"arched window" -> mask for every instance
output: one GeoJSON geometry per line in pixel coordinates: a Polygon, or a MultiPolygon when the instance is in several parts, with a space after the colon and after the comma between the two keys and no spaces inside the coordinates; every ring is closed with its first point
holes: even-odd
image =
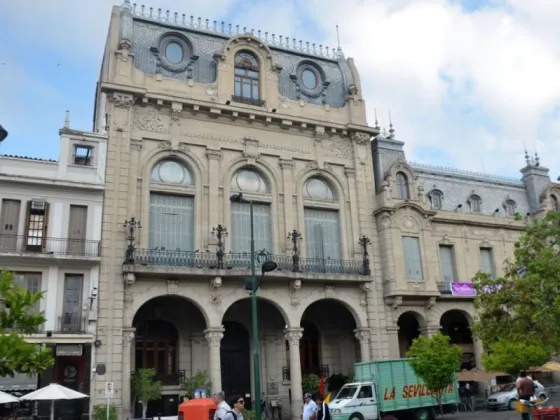
{"type": "Polygon", "coordinates": [[[409,182],[407,176],[402,172],[397,172],[396,177],[397,197],[400,199],[409,199],[410,197],[409,182]]]}
{"type": "Polygon", "coordinates": [[[259,66],[259,63],[256,57],[251,52],[243,51],[236,54],[235,59],[234,93],[234,100],[260,106],[259,66]]]}
{"type": "MultiPolygon", "coordinates": [[[[265,250],[272,253],[272,228],[270,188],[267,182],[258,171],[246,168],[237,171],[232,178],[230,185],[231,192],[239,192],[250,194],[253,202],[254,224],[255,247],[256,251],[265,250]]],[[[232,252],[237,253],[246,253],[250,252],[250,205],[247,203],[231,202],[232,252]]]]}
{"type": "Polygon", "coordinates": [[[194,192],[193,188],[194,182],[192,174],[184,164],[172,159],[165,159],[160,161],[153,167],[151,175],[149,238],[149,247],[154,250],[169,251],[192,251],[194,247],[194,192]],[[185,190],[178,194],[175,188],[171,194],[165,189],[169,187],[185,186],[185,190]]]}
{"type": "Polygon", "coordinates": [[[147,320],[138,325],[135,340],[135,351],[136,369],[154,369],[159,380],[164,382],[178,375],[177,366],[178,342],[178,335],[177,330],[173,324],[163,320],[147,320]]]}
{"type": "Polygon", "coordinates": [[[469,197],[468,202],[468,203],[470,207],[470,211],[473,213],[480,213],[481,211],[481,198],[477,195],[474,194],[469,197]]]}
{"type": "Polygon", "coordinates": [[[435,189],[431,191],[430,195],[431,207],[434,209],[438,209],[438,210],[442,208],[443,196],[443,195],[442,191],[435,189]]]}
{"type": "Polygon", "coordinates": [[[552,205],[552,209],[555,211],[560,212],[560,201],[557,196],[553,194],[552,196],[551,194],[552,205]]]}
{"type": "Polygon", "coordinates": [[[305,234],[304,239],[305,239],[308,262],[310,268],[321,272],[335,270],[340,265],[341,253],[340,223],[339,219],[338,200],[331,186],[325,179],[317,177],[308,178],[303,186],[305,234]]]}
{"type": "Polygon", "coordinates": [[[513,217],[515,214],[516,204],[513,200],[509,199],[505,201],[504,206],[505,212],[507,217],[513,217]]]}

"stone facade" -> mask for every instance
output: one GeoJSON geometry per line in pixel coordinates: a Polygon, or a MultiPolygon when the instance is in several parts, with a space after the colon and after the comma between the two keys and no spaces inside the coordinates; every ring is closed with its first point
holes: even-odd
{"type": "Polygon", "coordinates": [[[262,392],[283,406],[283,417],[301,418],[301,373],[349,374],[355,361],[389,357],[381,284],[372,280],[381,274],[372,214],[374,207],[374,179],[370,141],[380,131],[367,125],[358,71],[339,51],[325,53],[322,48],[313,49],[247,32],[233,33],[148,11],[126,3],[113,9],[96,102],[96,131],[107,131],[108,140],[98,332],[101,345],[95,349],[96,362],[106,366],[107,373],[93,377],[92,396],[97,404],[103,402],[105,382],[114,382],[115,402],[127,418],[132,412],[130,373],[140,367],[158,367],[166,398],[154,411],[176,411],[180,378],[204,370],[210,374],[213,389],[253,395],[251,306],[242,279],[250,274],[249,243],[238,238],[248,233],[244,210],[229,197],[242,191],[245,199],[255,201],[255,241],[279,267],[264,277],[258,295],[260,354],[262,392]],[[161,235],[162,217],[156,207],[171,196],[182,202],[176,211],[193,225],[176,224],[181,233],[170,246],[174,230],[161,235]],[[328,217],[324,223],[337,228],[313,230],[312,217],[328,217]],[[244,82],[234,78],[241,72],[244,82]]]}
{"type": "MultiPolygon", "coordinates": [[[[105,169],[106,136],[69,129],[69,119],[60,133],[60,157],[58,161],[7,155],[0,156],[0,268],[15,272],[16,279],[21,286],[35,292],[41,291],[45,294],[37,309],[44,312],[46,321],[37,334],[26,336],[27,341],[44,344],[52,348],[55,364],[40,375],[29,377],[25,374],[16,374],[14,378],[0,378],[0,390],[11,392],[24,392],[56,382],[89,395],[92,357],[91,351],[96,335],[98,285],[101,259],[100,248],[105,169]]],[[[76,417],[89,412],[89,400],[58,404],[57,412],[73,413],[76,417]]],[[[39,404],[39,416],[50,414],[50,403],[39,404]]]]}
{"type": "Polygon", "coordinates": [[[377,207],[374,211],[381,257],[383,293],[386,304],[387,329],[391,357],[403,356],[413,339],[420,334],[430,334],[441,329],[464,349],[463,367],[481,366],[481,345],[472,339],[469,328],[475,314],[471,296],[458,296],[462,291],[454,290],[453,284],[466,283],[463,293],[468,295],[468,284],[479,270],[487,271],[496,276],[503,275],[503,261],[513,256],[513,248],[528,219],[541,217],[548,211],[559,210],[560,185],[551,182],[547,169],[541,166],[538,156],[531,158],[527,155],[522,180],[407,162],[403,149],[404,143],[396,139],[394,133],[383,132],[371,143],[375,171],[377,207]],[[413,239],[418,245],[415,261],[415,249],[405,249],[406,245],[404,237],[413,239]],[[417,266],[417,271],[412,273],[406,269],[417,266]]]}

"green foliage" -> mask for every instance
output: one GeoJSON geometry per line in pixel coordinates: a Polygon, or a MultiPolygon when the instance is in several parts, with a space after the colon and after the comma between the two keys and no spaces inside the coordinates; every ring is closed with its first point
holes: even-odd
{"type": "Polygon", "coordinates": [[[302,391],[305,395],[305,393],[309,393],[313,394],[318,392],[319,391],[319,387],[320,379],[318,375],[314,374],[307,374],[302,376],[302,391]]]}
{"type": "Polygon", "coordinates": [[[499,341],[492,344],[489,352],[483,355],[483,364],[486,371],[503,372],[513,375],[517,375],[520,371],[532,367],[539,366],[545,363],[549,356],[548,351],[537,345],[531,345],[523,343],[504,341],[499,341]]]}
{"type": "Polygon", "coordinates": [[[256,412],[253,410],[243,410],[242,414],[244,419],[245,420],[256,420],[256,412]]]}
{"type": "MultiPolygon", "coordinates": [[[[92,416],[93,420],[107,420],[107,404],[97,404],[93,408],[92,416]]],[[[118,416],[117,409],[114,403],[109,405],[109,420],[118,420],[118,416]]]]}
{"type": "Polygon", "coordinates": [[[349,381],[349,377],[345,375],[341,374],[333,374],[327,379],[326,383],[327,382],[329,392],[338,392],[343,386],[345,384],[349,381]]]}
{"type": "Polygon", "coordinates": [[[32,293],[13,282],[13,273],[2,271],[0,275],[0,356],[0,377],[7,376],[12,376],[17,373],[41,373],[53,364],[52,350],[46,347],[25,342],[22,335],[37,333],[40,327],[46,320],[43,313],[32,313],[33,309],[43,296],[43,293],[32,293]]]}
{"type": "Polygon", "coordinates": [[[143,418],[146,418],[146,413],[148,404],[150,401],[157,400],[162,396],[162,383],[155,379],[155,369],[139,369],[132,375],[131,383],[132,391],[136,399],[142,402],[143,418]]]}
{"type": "Polygon", "coordinates": [[[194,376],[185,379],[181,385],[181,390],[185,392],[185,396],[190,399],[194,398],[194,391],[198,388],[203,388],[210,392],[212,384],[209,377],[208,373],[205,371],[198,370],[194,376]]]}
{"type": "MultiPolygon", "coordinates": [[[[482,340],[485,348],[494,348],[499,341],[498,349],[511,343],[524,344],[528,346],[535,346],[550,353],[559,353],[560,346],[560,212],[549,212],[543,220],[535,220],[528,224],[524,233],[516,244],[514,251],[514,259],[505,261],[505,276],[493,280],[488,274],[478,273],[473,280],[477,294],[474,303],[478,315],[473,326],[473,334],[482,340]]],[[[530,357],[526,360],[519,360],[520,364],[528,367],[534,362],[529,352],[518,349],[519,357],[530,357]]]]}
{"type": "Polygon", "coordinates": [[[410,363],[416,375],[421,378],[428,388],[432,391],[432,395],[436,401],[443,416],[442,403],[442,398],[450,384],[454,383],[456,373],[460,368],[460,360],[462,353],[462,349],[456,345],[450,345],[450,338],[438,332],[431,337],[420,336],[414,340],[411,347],[406,356],[411,358],[410,363]]]}

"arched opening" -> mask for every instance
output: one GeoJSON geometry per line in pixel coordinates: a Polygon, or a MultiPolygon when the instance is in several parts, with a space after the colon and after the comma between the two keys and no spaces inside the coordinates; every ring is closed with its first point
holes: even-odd
{"type": "Polygon", "coordinates": [[[469,197],[468,203],[470,207],[470,211],[473,213],[481,213],[482,199],[477,195],[474,194],[469,197]]]}
{"type": "Polygon", "coordinates": [[[259,72],[259,62],[255,55],[248,51],[241,51],[236,54],[234,62],[235,71],[234,82],[234,91],[233,100],[236,101],[259,106],[261,102],[260,99],[259,72]]]}
{"type": "MultiPolygon", "coordinates": [[[[233,303],[225,312],[222,323],[225,329],[220,349],[222,370],[222,388],[228,397],[235,394],[245,395],[250,394],[252,398],[245,398],[246,409],[251,409],[254,398],[252,343],[252,310],[250,298],[244,298],[233,303]]],[[[277,398],[283,376],[283,364],[279,360],[287,360],[288,356],[284,346],[284,329],[287,322],[278,308],[268,300],[258,298],[257,307],[257,314],[259,337],[260,365],[261,377],[267,379],[261,382],[261,392],[265,393],[269,399],[277,398]]]]}
{"type": "Polygon", "coordinates": [[[400,357],[402,358],[406,357],[406,354],[412,345],[413,341],[421,335],[421,329],[425,326],[425,322],[418,314],[411,312],[405,312],[398,318],[397,324],[399,328],[398,333],[400,357]]]}
{"type": "Polygon", "coordinates": [[[441,318],[440,322],[442,334],[449,336],[451,343],[460,346],[463,351],[461,362],[461,370],[466,369],[470,370],[476,366],[475,362],[474,343],[469,320],[468,315],[459,310],[451,310],[444,313],[441,318]]]}
{"type": "Polygon", "coordinates": [[[551,195],[552,205],[552,210],[555,211],[560,212],[560,201],[556,195],[551,195]]]}
{"type": "Polygon", "coordinates": [[[396,177],[397,197],[400,199],[410,199],[410,193],[409,182],[408,178],[405,173],[401,172],[397,172],[396,177]]]}
{"type": "Polygon", "coordinates": [[[360,345],[354,334],[357,324],[353,315],[343,303],[333,299],[323,299],[310,304],[303,313],[300,325],[304,330],[302,339],[300,343],[300,356],[302,375],[314,374],[324,377],[325,381],[332,375],[339,375],[350,376],[353,371],[353,365],[360,360],[360,345]]]}
{"type": "MultiPolygon", "coordinates": [[[[184,379],[193,375],[199,370],[209,372],[207,344],[204,335],[206,324],[203,314],[191,301],[176,295],[168,295],[154,298],[143,304],[138,310],[134,317],[132,326],[136,329],[133,349],[134,353],[132,357],[132,370],[136,371],[140,369],[154,369],[156,373],[156,379],[162,382],[164,389],[162,397],[158,400],[148,402],[147,417],[153,417],[157,415],[167,416],[176,414],[177,406],[179,402],[180,386],[184,379]]],[[[141,405],[135,400],[135,417],[142,417],[141,405]]]]}

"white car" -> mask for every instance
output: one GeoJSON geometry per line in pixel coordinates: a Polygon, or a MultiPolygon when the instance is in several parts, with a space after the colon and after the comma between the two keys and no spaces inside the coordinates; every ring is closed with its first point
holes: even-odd
{"type": "MultiPolygon", "coordinates": [[[[515,383],[504,386],[500,392],[497,392],[490,395],[487,400],[487,408],[490,410],[506,409],[513,410],[515,409],[514,405],[518,398],[518,395],[515,383]]],[[[542,399],[548,398],[548,392],[544,386],[540,382],[535,380],[536,389],[534,395],[542,399]]]]}

